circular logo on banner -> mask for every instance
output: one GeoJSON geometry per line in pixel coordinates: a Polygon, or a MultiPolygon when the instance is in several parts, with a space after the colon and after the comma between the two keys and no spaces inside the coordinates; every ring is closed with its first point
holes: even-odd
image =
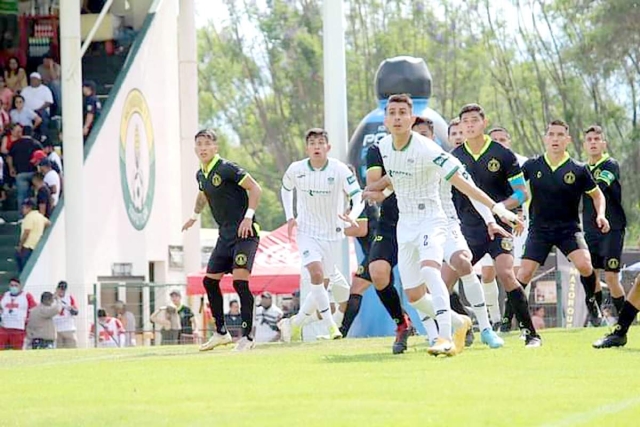
{"type": "Polygon", "coordinates": [[[494,173],[500,170],[500,163],[497,159],[493,158],[488,162],[487,168],[488,167],[489,172],[494,172],[494,173]]]}
{"type": "Polygon", "coordinates": [[[133,89],[128,94],[124,103],[120,129],[120,142],[119,149],[121,185],[126,212],[133,227],[138,230],[143,230],[148,221],[153,203],[155,183],[155,150],[153,129],[149,112],[149,107],[142,93],[137,89],[133,89]]]}
{"type": "Polygon", "coordinates": [[[572,184],[575,182],[576,178],[574,173],[573,172],[569,172],[564,175],[564,182],[567,184],[572,184]]]}

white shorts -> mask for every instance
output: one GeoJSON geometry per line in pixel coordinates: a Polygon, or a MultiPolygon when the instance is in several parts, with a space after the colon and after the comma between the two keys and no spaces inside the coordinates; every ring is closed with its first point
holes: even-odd
{"type": "Polygon", "coordinates": [[[398,267],[402,284],[404,289],[410,289],[415,288],[423,283],[421,276],[421,261],[434,261],[441,265],[444,255],[444,245],[447,239],[447,222],[445,218],[426,218],[418,220],[407,220],[402,218],[398,221],[397,228],[398,252],[398,267]]]}
{"type": "Polygon", "coordinates": [[[304,234],[298,233],[297,238],[297,243],[303,268],[313,262],[320,262],[322,265],[325,279],[329,278],[336,268],[337,254],[340,254],[341,241],[331,241],[319,240],[311,237],[304,234]]]}
{"type": "Polygon", "coordinates": [[[447,226],[447,236],[446,241],[444,245],[444,261],[450,265],[451,257],[457,252],[466,250],[467,252],[471,253],[468,245],[461,231],[460,226],[457,222],[449,222],[447,226]]]}

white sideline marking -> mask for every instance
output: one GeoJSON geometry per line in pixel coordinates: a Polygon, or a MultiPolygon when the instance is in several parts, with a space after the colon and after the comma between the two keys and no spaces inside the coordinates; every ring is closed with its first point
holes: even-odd
{"type": "Polygon", "coordinates": [[[575,413],[567,417],[557,421],[543,424],[541,427],[571,427],[587,423],[603,416],[618,413],[640,404],[640,397],[635,397],[610,404],[601,406],[585,412],[575,413]]]}

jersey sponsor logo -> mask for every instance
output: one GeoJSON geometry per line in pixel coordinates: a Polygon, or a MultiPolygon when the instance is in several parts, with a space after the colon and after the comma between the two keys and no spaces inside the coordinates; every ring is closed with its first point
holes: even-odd
{"type": "Polygon", "coordinates": [[[216,187],[220,186],[221,182],[222,184],[222,179],[217,173],[213,175],[212,180],[213,185],[216,187]]]}
{"type": "Polygon", "coordinates": [[[489,171],[494,173],[499,171],[501,167],[501,165],[499,161],[497,159],[493,158],[488,162],[487,167],[487,168],[489,171]]]}
{"type": "Polygon", "coordinates": [[[140,90],[132,89],[125,99],[121,117],[119,153],[120,163],[120,177],[125,207],[130,222],[135,229],[144,230],[150,215],[153,204],[155,185],[155,148],[153,128],[149,107],[144,96],[140,90]]]}
{"type": "Polygon", "coordinates": [[[441,154],[433,160],[433,163],[440,167],[443,167],[444,163],[448,160],[449,156],[447,155],[449,154],[443,153],[441,154]]]}
{"type": "Polygon", "coordinates": [[[383,236],[379,235],[376,235],[374,241],[379,242],[383,240],[383,236]]]}
{"type": "Polygon", "coordinates": [[[311,189],[307,191],[308,194],[313,197],[313,196],[318,195],[327,195],[331,194],[331,191],[329,190],[313,190],[311,189]]]}
{"type": "Polygon", "coordinates": [[[307,175],[303,174],[299,174],[301,175],[297,175],[296,178],[299,179],[303,178],[307,175]]]}
{"type": "Polygon", "coordinates": [[[235,261],[236,265],[241,266],[245,266],[247,263],[247,256],[243,254],[237,254],[235,258],[235,261]]]}
{"type": "Polygon", "coordinates": [[[396,176],[412,176],[412,173],[403,171],[395,170],[389,170],[389,174],[392,178],[396,176]]]}
{"type": "Polygon", "coordinates": [[[501,240],[501,248],[506,251],[511,251],[513,248],[513,240],[510,238],[504,238],[504,236],[501,240]]]}
{"type": "Polygon", "coordinates": [[[564,175],[564,179],[563,177],[565,183],[570,185],[574,183],[575,183],[576,177],[574,173],[572,172],[568,172],[564,175]]]}
{"type": "Polygon", "coordinates": [[[612,258],[608,260],[607,265],[610,269],[617,269],[619,266],[619,260],[616,258],[612,258]]]}

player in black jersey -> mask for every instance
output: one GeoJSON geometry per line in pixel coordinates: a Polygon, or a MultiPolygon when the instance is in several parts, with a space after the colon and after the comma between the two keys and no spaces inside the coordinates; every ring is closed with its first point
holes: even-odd
{"type": "Polygon", "coordinates": [[[600,318],[598,303],[595,300],[596,278],[587,246],[580,228],[579,207],[582,196],[586,193],[592,198],[596,213],[595,222],[597,229],[602,233],[609,232],[609,224],[605,216],[605,198],[586,166],[573,160],[565,150],[571,139],[568,126],[563,120],[555,120],[548,124],[544,139],[546,151],[543,155],[527,160],[523,166],[524,175],[529,182],[532,197],[529,209],[530,217],[529,234],[527,238],[521,266],[518,272],[518,280],[524,286],[529,284],[538,266],[544,263],[553,246],[557,247],[574,265],[579,272],[586,294],[586,301],[592,318],[600,318]]]}
{"type": "Polygon", "coordinates": [[[184,225],[182,230],[186,232],[196,221],[207,202],[214,218],[219,227],[219,235],[218,240],[209,260],[203,284],[207,294],[216,326],[216,331],[209,340],[200,347],[201,351],[211,350],[217,346],[231,343],[232,339],[226,328],[224,320],[223,299],[220,287],[220,280],[225,273],[232,273],[234,287],[240,298],[243,336],[236,346],[237,351],[247,350],[253,347],[252,329],[254,305],[254,299],[249,287],[250,274],[259,243],[259,227],[255,220],[255,213],[261,194],[261,188],[247,172],[237,165],[219,156],[217,135],[211,130],[202,130],[195,135],[195,152],[202,164],[196,175],[200,191],[196,200],[193,216],[184,225]]]}
{"type": "MultiPolygon", "coordinates": [[[[620,168],[617,161],[606,153],[607,145],[604,132],[600,126],[595,125],[589,127],[585,132],[584,148],[588,155],[588,167],[606,199],[606,217],[609,222],[611,231],[603,236],[596,224],[596,212],[592,199],[584,196],[583,203],[583,217],[582,221],[586,240],[591,256],[592,264],[596,272],[596,277],[600,278],[600,270],[605,269],[605,281],[610,291],[613,303],[618,314],[622,308],[624,301],[624,290],[619,281],[619,275],[626,224],[626,217],[622,202],[622,193],[620,177],[620,168]]],[[[595,297],[598,305],[602,306],[602,293],[599,280],[597,280],[595,297]]]]}
{"type": "Polygon", "coordinates": [[[640,309],[640,275],[637,275],[634,285],[628,294],[627,299],[622,305],[622,307],[619,312],[618,321],[614,328],[613,332],[600,339],[593,343],[593,347],[598,349],[602,348],[621,347],[627,344],[627,333],[629,328],[636,318],[640,309]]]}
{"type": "MultiPolygon", "coordinates": [[[[495,200],[501,201],[507,209],[514,209],[520,206],[527,200],[528,196],[521,169],[514,153],[484,134],[487,123],[483,108],[476,104],[468,104],[461,109],[459,116],[466,141],[451,153],[460,160],[477,186],[495,200]]],[[[516,280],[513,268],[514,261],[512,253],[513,245],[512,238],[498,236],[491,240],[485,222],[475,209],[467,197],[454,188],[453,193],[454,202],[461,222],[461,230],[470,247],[472,255],[472,264],[476,263],[488,252],[494,260],[497,276],[507,292],[507,300],[513,307],[520,326],[526,334],[526,346],[537,347],[542,343],[532,323],[524,290],[516,280]]],[[[444,280],[450,288],[455,284],[457,277],[452,274],[444,280]]],[[[511,226],[498,220],[498,224],[510,232],[511,226]]]]}

